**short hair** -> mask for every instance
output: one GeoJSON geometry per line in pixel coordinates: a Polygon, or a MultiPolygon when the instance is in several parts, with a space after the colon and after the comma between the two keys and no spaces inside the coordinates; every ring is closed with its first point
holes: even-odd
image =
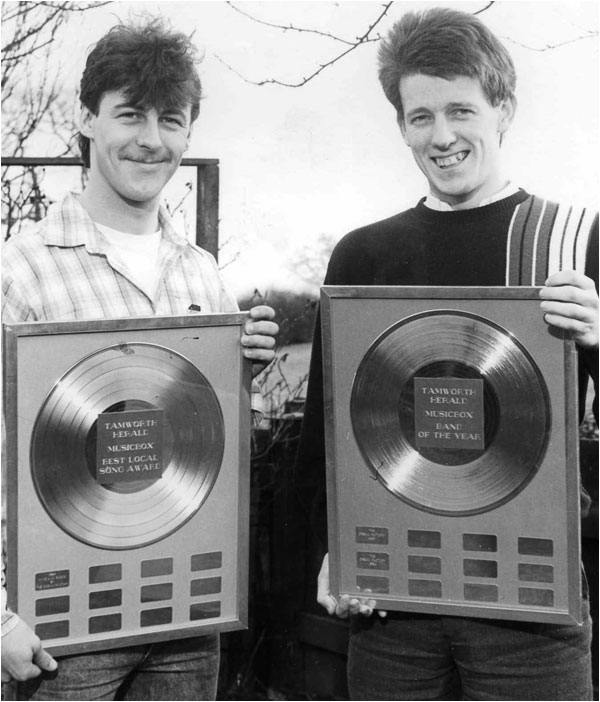
{"type": "MultiPolygon", "coordinates": [[[[80,102],[97,116],[102,95],[108,91],[123,90],[132,103],[168,110],[175,109],[191,104],[191,122],[197,118],[202,91],[201,84],[195,65],[198,61],[196,49],[187,35],[167,29],[159,17],[141,24],[120,24],[114,27],[98,41],[88,56],[80,85],[80,102]]],[[[84,165],[90,168],[90,144],[88,138],[79,133],[78,142],[84,165]]]]}
{"type": "Polygon", "coordinates": [[[496,106],[505,100],[514,98],[516,75],[513,62],[507,50],[493,33],[474,15],[460,11],[444,8],[433,8],[425,11],[407,13],[395,24],[381,44],[379,50],[379,79],[387,98],[396,109],[399,118],[403,120],[404,116],[399,87],[401,78],[412,75],[421,74],[449,79],[464,76],[478,79],[489,104],[496,106]]]}

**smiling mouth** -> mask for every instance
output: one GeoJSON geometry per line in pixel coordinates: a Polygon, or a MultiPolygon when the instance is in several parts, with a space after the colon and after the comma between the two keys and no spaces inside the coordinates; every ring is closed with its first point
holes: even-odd
{"type": "Polygon", "coordinates": [[[441,157],[432,157],[432,159],[436,164],[439,168],[444,169],[449,168],[458,164],[465,160],[469,153],[468,151],[460,151],[460,152],[453,154],[449,156],[441,157]]]}
{"type": "Polygon", "coordinates": [[[167,162],[165,159],[140,159],[129,157],[125,157],[125,160],[138,164],[143,165],[155,165],[167,162]]]}

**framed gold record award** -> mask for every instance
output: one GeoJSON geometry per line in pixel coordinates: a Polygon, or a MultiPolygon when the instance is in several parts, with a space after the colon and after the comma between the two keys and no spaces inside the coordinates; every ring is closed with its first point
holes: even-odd
{"type": "Polygon", "coordinates": [[[250,423],[250,364],[241,355],[240,338],[246,313],[90,321],[10,324],[3,329],[7,447],[7,569],[8,601],[54,654],[65,654],[244,628],[247,622],[250,423]]]}
{"type": "Polygon", "coordinates": [[[330,578],[332,594],[375,598],[379,609],[542,622],[581,622],[581,576],[580,565],[576,353],[574,343],[546,325],[539,307],[539,287],[323,287],[321,299],[324,362],[330,578]]]}

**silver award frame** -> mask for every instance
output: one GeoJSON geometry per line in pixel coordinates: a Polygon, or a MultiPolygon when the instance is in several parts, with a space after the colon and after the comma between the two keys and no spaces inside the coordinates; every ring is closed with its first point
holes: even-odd
{"type": "Polygon", "coordinates": [[[89,321],[8,324],[3,327],[4,371],[7,441],[7,603],[38,633],[46,650],[60,655],[246,628],[248,613],[248,574],[251,364],[242,355],[240,339],[247,312],[89,321]]]}
{"type": "Polygon", "coordinates": [[[539,287],[432,287],[324,286],[321,293],[331,594],[375,599],[377,609],[556,623],[581,622],[580,508],[578,438],[577,360],[574,342],[546,325],[539,307],[539,287]]]}

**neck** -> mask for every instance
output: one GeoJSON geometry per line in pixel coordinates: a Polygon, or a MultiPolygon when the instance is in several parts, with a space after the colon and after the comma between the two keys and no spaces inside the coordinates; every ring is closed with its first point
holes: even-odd
{"type": "Polygon", "coordinates": [[[126,199],[100,181],[93,178],[90,172],[90,179],[79,201],[93,221],[116,230],[134,234],[143,235],[156,232],[158,227],[159,196],[149,201],[139,202],[126,199]]]}
{"type": "Polygon", "coordinates": [[[460,197],[447,196],[441,193],[438,194],[432,189],[432,195],[442,201],[447,203],[454,210],[462,210],[475,208],[485,199],[495,196],[508,186],[510,181],[508,178],[500,176],[492,184],[487,184],[482,188],[471,193],[467,200],[460,197]]]}

